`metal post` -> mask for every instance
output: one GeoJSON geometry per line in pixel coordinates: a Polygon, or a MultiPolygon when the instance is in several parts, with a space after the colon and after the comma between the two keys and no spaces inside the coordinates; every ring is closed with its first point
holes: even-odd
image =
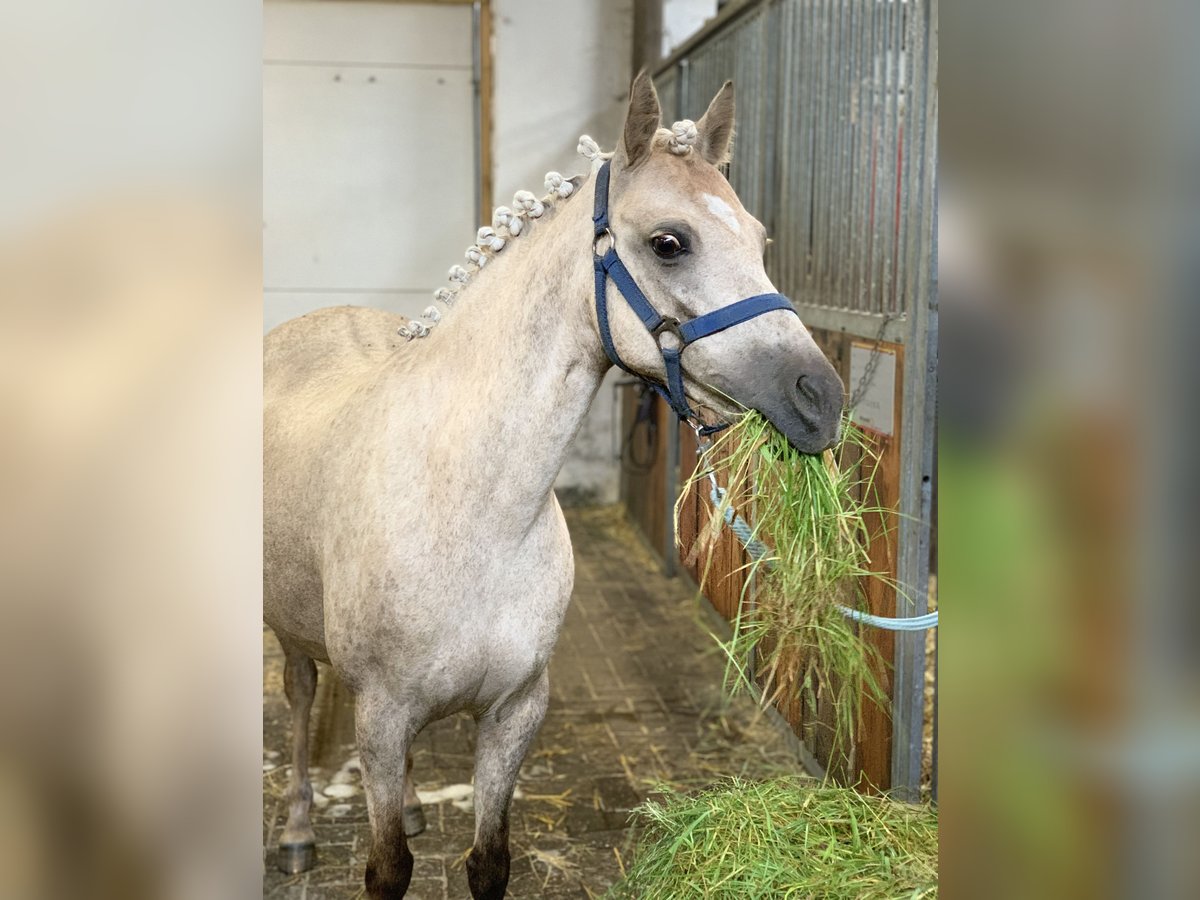
{"type": "MultiPolygon", "coordinates": [[[[907,259],[906,288],[910,288],[904,376],[898,571],[898,582],[909,598],[899,597],[897,615],[922,616],[928,609],[929,547],[937,361],[936,224],[936,132],[937,0],[930,0],[913,10],[914,20],[909,23],[908,52],[914,54],[909,105],[910,162],[909,177],[914,178],[910,199],[913,211],[919,211],[919,227],[910,230],[905,255],[907,259]]],[[[925,632],[898,632],[895,641],[893,701],[892,792],[899,800],[919,799],[924,715],[925,632]]]]}

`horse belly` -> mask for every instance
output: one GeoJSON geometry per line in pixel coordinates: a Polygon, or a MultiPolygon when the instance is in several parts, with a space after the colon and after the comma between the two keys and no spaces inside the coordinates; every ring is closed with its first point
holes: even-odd
{"type": "Polygon", "coordinates": [[[263,617],[284,643],[290,643],[315,659],[327,661],[323,599],[323,579],[309,530],[315,512],[306,501],[306,485],[312,482],[311,469],[299,462],[307,457],[286,444],[271,447],[264,456],[263,617]]]}
{"type": "Polygon", "coordinates": [[[277,573],[264,579],[263,618],[281,640],[302,651],[315,660],[329,662],[325,633],[321,581],[315,574],[299,571],[285,573],[277,573]]]}

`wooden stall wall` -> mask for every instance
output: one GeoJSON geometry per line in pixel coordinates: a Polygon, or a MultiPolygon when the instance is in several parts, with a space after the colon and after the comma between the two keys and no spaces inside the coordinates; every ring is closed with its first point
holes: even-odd
{"type": "MultiPolygon", "coordinates": [[[[681,565],[696,584],[704,584],[704,595],[722,617],[731,622],[737,615],[743,599],[752,600],[748,592],[744,592],[747,579],[744,567],[751,561],[731,530],[725,527],[704,536],[701,531],[710,529],[711,513],[710,489],[706,481],[700,489],[686,494],[680,509],[678,533],[681,565]]],[[[686,481],[695,470],[698,457],[697,439],[690,429],[682,427],[680,440],[682,481],[686,481]]],[[[721,479],[721,487],[727,487],[721,479]]]]}

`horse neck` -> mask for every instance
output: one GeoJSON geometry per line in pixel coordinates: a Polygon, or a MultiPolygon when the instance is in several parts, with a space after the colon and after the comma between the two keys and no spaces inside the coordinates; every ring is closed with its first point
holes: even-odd
{"type": "Polygon", "coordinates": [[[434,382],[450,386],[437,427],[437,445],[453,458],[453,465],[437,467],[458,472],[462,480],[459,489],[484,493],[491,508],[504,507],[515,523],[530,524],[543,510],[573,440],[610,364],[602,351],[592,312],[591,214],[585,194],[560,202],[478,272],[444,320],[413,349],[426,352],[434,382]]]}

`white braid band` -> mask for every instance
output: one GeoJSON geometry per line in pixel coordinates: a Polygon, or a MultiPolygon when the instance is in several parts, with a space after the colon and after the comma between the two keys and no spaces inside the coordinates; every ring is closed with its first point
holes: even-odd
{"type": "Polygon", "coordinates": [[[698,141],[698,131],[694,122],[688,118],[674,123],[671,127],[672,135],[668,142],[668,150],[677,155],[687,154],[698,141]]]}
{"type": "Polygon", "coordinates": [[[552,171],[546,174],[545,179],[545,186],[548,192],[560,198],[567,198],[574,192],[574,184],[558,172],[552,171]]]}
{"type": "Polygon", "coordinates": [[[499,252],[505,247],[505,242],[503,238],[499,237],[493,227],[483,226],[477,231],[477,242],[480,247],[495,252],[499,252]]]}
{"type": "Polygon", "coordinates": [[[427,336],[429,333],[429,329],[427,325],[419,319],[413,319],[399,329],[398,333],[410,340],[427,336]]]}
{"type": "Polygon", "coordinates": [[[542,216],[545,210],[543,203],[531,192],[526,190],[519,190],[514,196],[513,205],[518,208],[524,211],[529,218],[538,218],[542,216]]]}
{"type": "Polygon", "coordinates": [[[493,228],[497,230],[503,228],[507,230],[511,237],[518,237],[523,229],[523,222],[513,210],[506,206],[500,206],[495,210],[493,218],[493,228]]]}
{"type": "Polygon", "coordinates": [[[594,162],[601,154],[600,148],[596,141],[588,135],[584,135],[580,137],[577,147],[577,153],[594,162]]]}

